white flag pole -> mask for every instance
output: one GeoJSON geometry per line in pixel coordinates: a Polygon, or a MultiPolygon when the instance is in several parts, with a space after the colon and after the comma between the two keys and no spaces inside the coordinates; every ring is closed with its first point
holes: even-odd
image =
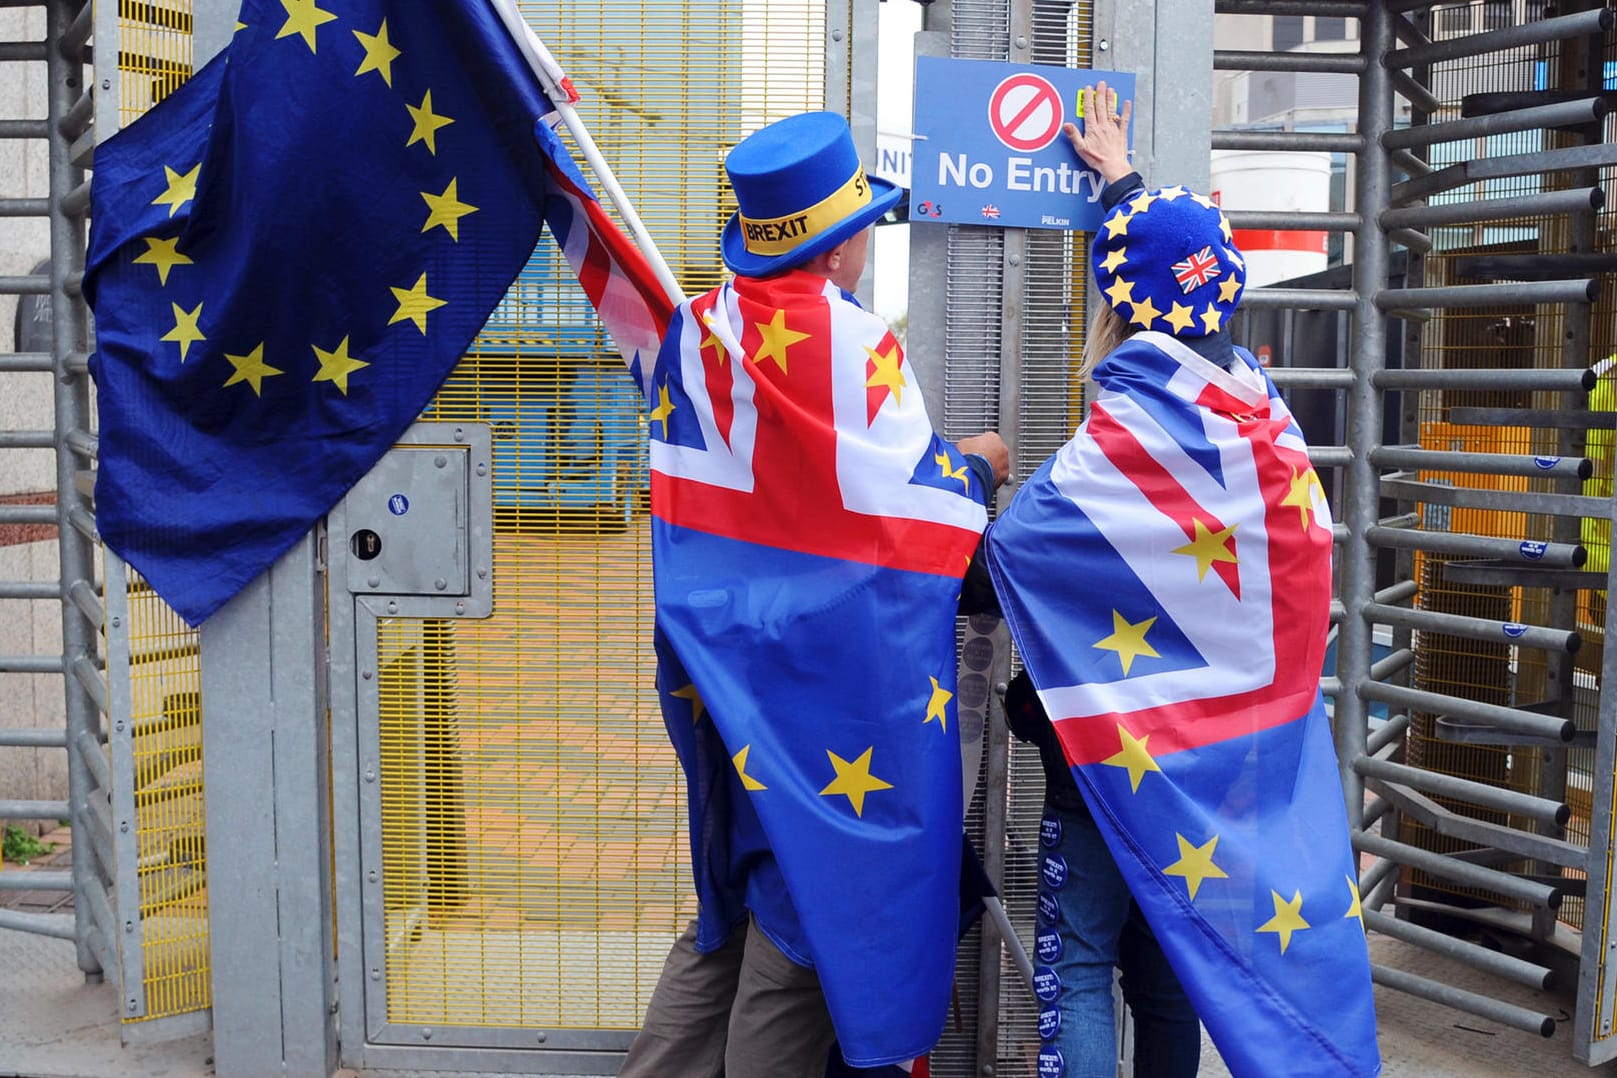
{"type": "Polygon", "coordinates": [[[520,50],[524,54],[546,93],[650,264],[670,300],[677,305],[686,298],[676,279],[573,105],[578,97],[562,68],[516,7],[515,0],[490,0],[520,50]]]}

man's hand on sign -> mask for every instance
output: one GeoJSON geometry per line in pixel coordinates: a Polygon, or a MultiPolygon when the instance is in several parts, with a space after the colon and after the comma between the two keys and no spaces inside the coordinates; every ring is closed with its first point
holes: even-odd
{"type": "Polygon", "coordinates": [[[1117,107],[1117,94],[1103,80],[1093,87],[1087,87],[1082,91],[1080,115],[1084,122],[1082,131],[1073,123],[1066,123],[1062,129],[1081,158],[1109,184],[1128,175],[1133,169],[1129,162],[1127,143],[1128,126],[1132,115],[1132,101],[1123,101],[1120,113],[1117,107]]]}

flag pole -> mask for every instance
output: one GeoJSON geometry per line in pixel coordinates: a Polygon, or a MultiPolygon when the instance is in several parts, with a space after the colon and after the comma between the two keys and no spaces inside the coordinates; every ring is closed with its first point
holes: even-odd
{"type": "Polygon", "coordinates": [[[580,98],[565,73],[549,50],[516,8],[514,0],[490,0],[520,50],[527,60],[549,98],[648,261],[669,299],[677,306],[686,298],[676,279],[573,105],[580,98]]]}

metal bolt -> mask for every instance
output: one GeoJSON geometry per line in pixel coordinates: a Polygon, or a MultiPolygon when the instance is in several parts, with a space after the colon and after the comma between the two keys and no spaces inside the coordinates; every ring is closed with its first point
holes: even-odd
{"type": "Polygon", "coordinates": [[[476,572],[477,577],[480,579],[486,579],[488,575],[488,569],[485,567],[479,567],[476,572]]]}
{"type": "Polygon", "coordinates": [[[362,678],[366,680],[370,680],[373,675],[371,671],[366,670],[361,673],[362,678]]]}
{"type": "Polygon", "coordinates": [[[115,731],[121,734],[124,730],[124,722],[120,720],[114,724],[115,731]]]}
{"type": "Polygon", "coordinates": [[[444,455],[440,454],[434,457],[434,464],[436,468],[442,469],[447,466],[447,459],[444,455]]]}
{"type": "Polygon", "coordinates": [[[374,769],[368,768],[364,773],[364,780],[368,783],[374,783],[376,779],[376,775],[374,769]]]}
{"type": "Polygon", "coordinates": [[[397,614],[399,609],[398,603],[395,601],[390,601],[388,604],[388,610],[389,614],[397,614]]]}
{"type": "Polygon", "coordinates": [[[543,1031],[536,1032],[536,1041],[539,1043],[544,1043],[547,1039],[547,1033],[543,1031]]]}
{"type": "Polygon", "coordinates": [[[110,621],[111,626],[115,628],[121,627],[121,618],[115,615],[110,621]]]}
{"type": "Polygon", "coordinates": [[[840,42],[844,36],[844,32],[840,28],[832,30],[832,40],[840,42]]]}
{"type": "Polygon", "coordinates": [[[423,1039],[430,1040],[432,1037],[434,1031],[430,1028],[422,1028],[421,1033],[423,1039]]]}
{"type": "Polygon", "coordinates": [[[374,883],[378,882],[379,874],[377,871],[373,870],[366,875],[369,882],[374,883]]]}
{"type": "Polygon", "coordinates": [[[476,467],[476,474],[481,477],[487,473],[487,464],[480,461],[476,467]]]}
{"type": "Polygon", "coordinates": [[[457,601],[455,605],[455,610],[457,614],[464,614],[466,609],[464,601],[457,601]]]}
{"type": "Polygon", "coordinates": [[[372,980],[380,980],[380,973],[379,968],[373,967],[370,971],[370,976],[372,980]]]}
{"type": "Polygon", "coordinates": [[[120,821],[119,829],[121,833],[128,833],[130,827],[128,821],[120,821]]]}
{"type": "Polygon", "coordinates": [[[128,1001],[128,1008],[131,1012],[138,1010],[138,1000],[132,996],[128,1001]]]}
{"type": "Polygon", "coordinates": [[[110,79],[103,79],[101,86],[102,90],[111,90],[111,83],[110,79]]]}
{"type": "Polygon", "coordinates": [[[1018,36],[1015,40],[1014,44],[1017,49],[1026,49],[1028,46],[1027,39],[1023,36],[1018,36]]]}
{"type": "Polygon", "coordinates": [[[1109,41],[1105,39],[1102,39],[1097,46],[1099,52],[1104,52],[1109,51],[1109,41]]]}
{"type": "Polygon", "coordinates": [[[1018,267],[1021,263],[1021,257],[1016,254],[1010,254],[1007,259],[1008,264],[1012,267],[1018,267]]]}
{"type": "Polygon", "coordinates": [[[464,428],[457,427],[454,432],[453,437],[456,442],[464,442],[467,436],[464,428]]]}
{"type": "Polygon", "coordinates": [[[434,580],[434,588],[439,591],[443,591],[447,589],[447,581],[441,577],[434,580]]]}
{"type": "Polygon", "coordinates": [[[379,576],[372,576],[367,578],[367,586],[371,588],[378,588],[381,582],[379,576]]]}
{"type": "Polygon", "coordinates": [[[126,921],[124,927],[126,933],[132,933],[134,930],[134,925],[132,921],[126,921]]]}

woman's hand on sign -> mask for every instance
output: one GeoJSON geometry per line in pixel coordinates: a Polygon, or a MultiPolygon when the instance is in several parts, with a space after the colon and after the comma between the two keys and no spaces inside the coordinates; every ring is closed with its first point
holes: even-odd
{"type": "Polygon", "coordinates": [[[1106,183],[1112,183],[1133,171],[1128,154],[1128,127],[1132,113],[1132,101],[1124,101],[1120,112],[1117,107],[1117,94],[1103,80],[1093,87],[1086,87],[1081,94],[1081,114],[1083,129],[1070,122],[1063,126],[1063,130],[1076,151],[1086,164],[1097,171],[1106,183]]]}

